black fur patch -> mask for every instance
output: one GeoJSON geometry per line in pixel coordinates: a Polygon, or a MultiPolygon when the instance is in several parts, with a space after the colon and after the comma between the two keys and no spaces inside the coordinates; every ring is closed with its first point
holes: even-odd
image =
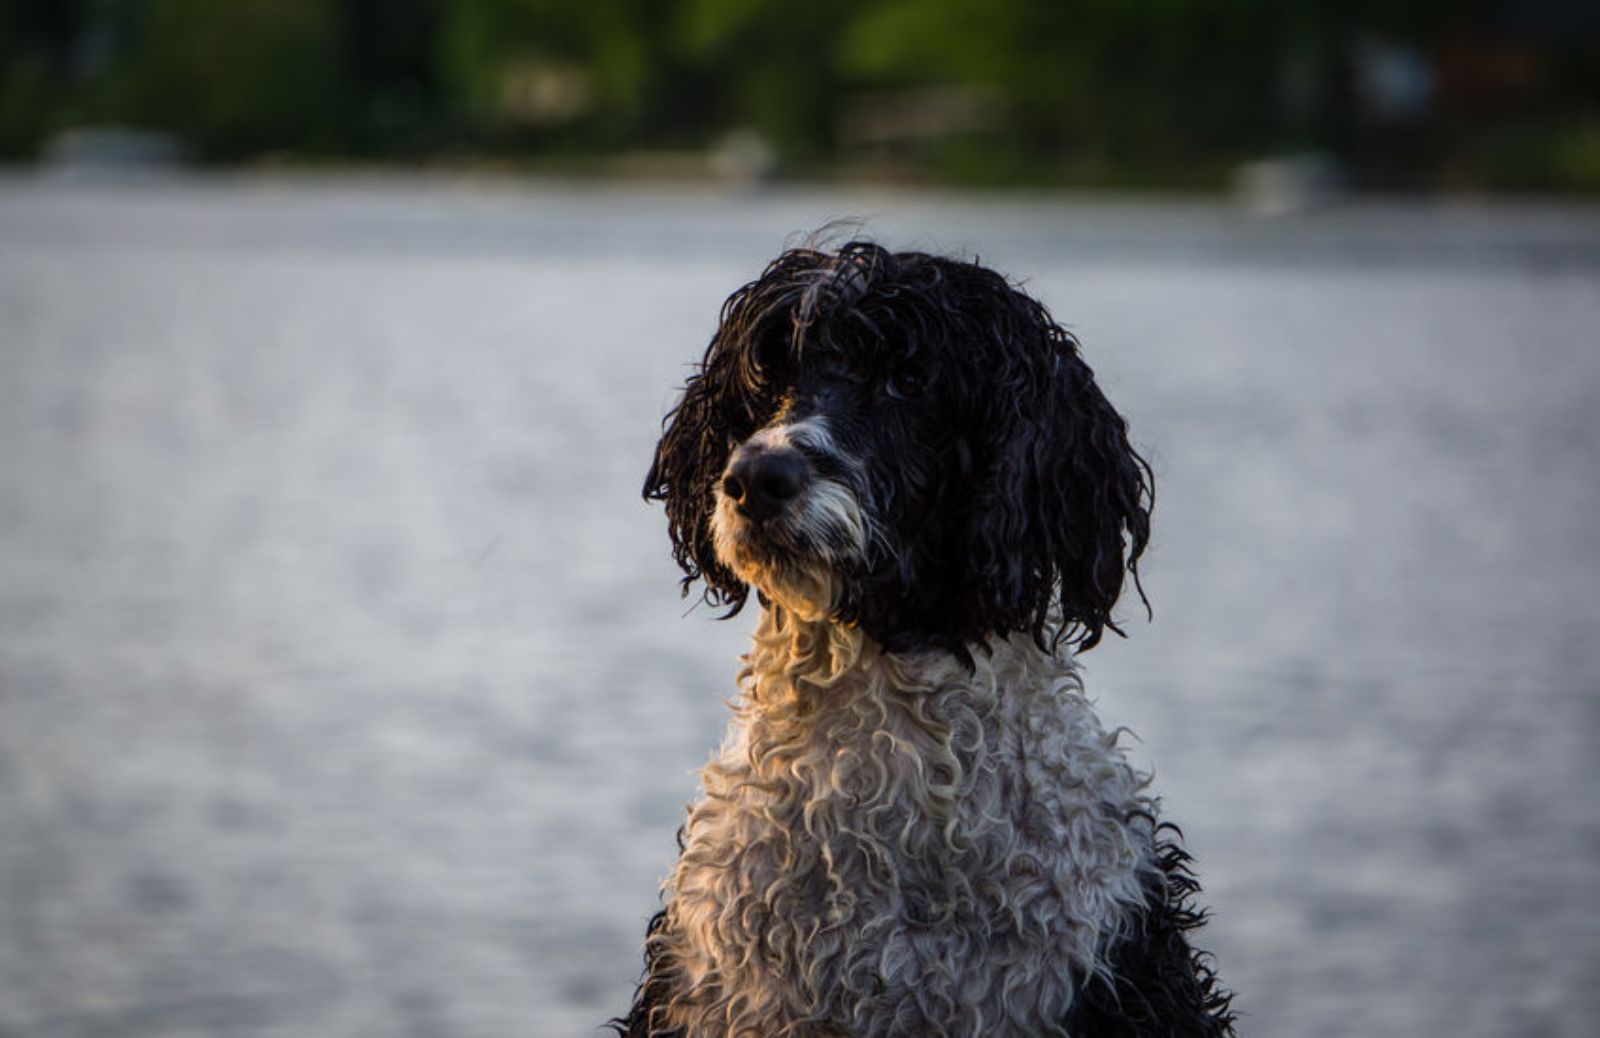
{"type": "Polygon", "coordinates": [[[654,1011],[664,1007],[668,999],[669,989],[660,946],[650,939],[660,932],[666,921],[666,912],[662,909],[651,919],[647,931],[645,958],[645,974],[636,991],[633,1004],[626,1016],[613,1019],[606,1024],[622,1038],[683,1038],[681,1030],[651,1029],[651,1018],[654,1011]]]}
{"type": "Polygon", "coordinates": [[[1082,987],[1065,1024],[1070,1035],[1088,1038],[1222,1038],[1233,1034],[1232,994],[1219,986],[1208,954],[1191,947],[1186,934],[1202,925],[1207,915],[1192,903],[1199,886],[1190,869],[1191,856],[1177,844],[1178,830],[1168,822],[1157,828],[1156,859],[1162,874],[1158,888],[1151,891],[1148,910],[1139,922],[1137,932],[1110,954],[1111,983],[1093,977],[1082,987]]]}

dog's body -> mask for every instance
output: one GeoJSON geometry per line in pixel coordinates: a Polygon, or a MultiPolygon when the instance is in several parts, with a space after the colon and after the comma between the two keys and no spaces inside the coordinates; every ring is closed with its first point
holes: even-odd
{"type": "Polygon", "coordinates": [[[738,609],[753,584],[764,606],[727,741],[708,767],[647,945],[647,975],[620,1030],[631,1038],[843,1038],[847,1036],[1226,1035],[1227,1000],[1183,935],[1198,924],[1185,857],[1156,824],[1156,805],[1087,702],[1063,644],[1092,647],[1148,537],[1149,474],[1070,340],[1037,304],[982,267],[857,243],[835,252],[793,249],[728,301],[720,329],[665,431],[645,492],[667,502],[678,561],[713,601],[738,609]]]}

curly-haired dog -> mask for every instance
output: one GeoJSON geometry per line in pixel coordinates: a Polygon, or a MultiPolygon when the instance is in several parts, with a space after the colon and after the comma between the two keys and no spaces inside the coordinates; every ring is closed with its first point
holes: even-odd
{"type": "Polygon", "coordinates": [[[1149,1036],[1230,1034],[1228,999],[1185,934],[1200,923],[1185,854],[1157,821],[1157,804],[1085,699],[1070,651],[1090,649],[1113,624],[1111,608],[1148,542],[1151,476],[1071,339],[1040,305],[991,270],[969,263],[855,242],[835,251],[791,249],[729,299],[704,360],[666,424],[644,492],[666,504],[676,559],[710,602],[737,612],[754,586],[763,607],[726,742],[702,773],[704,792],[680,833],[681,853],[647,937],[647,972],[628,1015],[613,1025],[630,1038],[913,1036],[1149,1036]]]}

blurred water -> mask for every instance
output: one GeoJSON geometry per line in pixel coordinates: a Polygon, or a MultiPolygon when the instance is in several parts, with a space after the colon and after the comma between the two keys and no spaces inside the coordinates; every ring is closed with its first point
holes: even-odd
{"type": "Polygon", "coordinates": [[[582,1035],[628,1002],[642,935],[695,769],[717,740],[746,621],[720,624],[679,600],[661,515],[636,497],[660,418],[712,328],[720,301],[798,231],[853,216],[886,243],[971,253],[1020,277],[1071,326],[1158,468],[1157,539],[1146,569],[1157,616],[1087,658],[1104,717],[1131,727],[1199,858],[1215,918],[1207,934],[1252,1035],[1590,1035],[1600,1004],[1600,764],[1589,745],[1600,731],[1600,480],[1600,213],[1592,209],[1371,205],[1266,221],[1209,205],[785,192],[763,194],[404,180],[235,179],[73,187],[11,178],[0,193],[0,1036],[582,1035]]]}

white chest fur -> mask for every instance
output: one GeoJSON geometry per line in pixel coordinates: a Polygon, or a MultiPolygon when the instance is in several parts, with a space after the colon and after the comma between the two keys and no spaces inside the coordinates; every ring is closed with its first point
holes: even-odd
{"type": "Polygon", "coordinates": [[[725,744],[703,771],[703,796],[690,810],[681,858],[666,882],[667,923],[654,938],[675,983],[663,1022],[692,1036],[945,1034],[999,1036],[1057,1034],[1079,978],[1103,968],[1104,948],[1128,928],[1151,872],[1153,805],[1143,792],[1145,779],[1132,769],[1081,693],[1076,668],[1017,638],[978,655],[972,672],[947,655],[891,656],[854,630],[773,610],[764,613],[740,679],[741,693],[725,744]]]}

